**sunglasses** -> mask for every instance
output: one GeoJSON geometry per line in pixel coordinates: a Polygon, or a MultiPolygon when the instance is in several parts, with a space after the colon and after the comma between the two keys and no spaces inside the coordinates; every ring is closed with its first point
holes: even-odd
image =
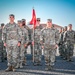
{"type": "Polygon", "coordinates": [[[41,20],[36,20],[39,21],[41,20]]]}

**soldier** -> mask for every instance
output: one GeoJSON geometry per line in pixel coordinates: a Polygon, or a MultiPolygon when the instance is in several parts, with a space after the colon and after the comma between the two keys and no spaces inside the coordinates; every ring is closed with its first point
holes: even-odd
{"type": "Polygon", "coordinates": [[[18,57],[19,60],[17,65],[17,69],[18,67],[23,68],[23,64],[25,55],[25,48],[27,47],[28,39],[28,33],[27,29],[24,28],[24,26],[22,26],[22,21],[20,21],[19,26],[20,24],[19,28],[20,26],[19,31],[19,33],[21,37],[21,46],[19,52],[19,59],[18,57]]]}
{"type": "Polygon", "coordinates": [[[21,36],[20,38],[18,31],[19,33],[18,29],[18,25],[14,22],[15,16],[12,14],[10,14],[9,17],[10,22],[5,25],[3,32],[3,35],[4,39],[3,37],[4,46],[5,46],[7,50],[7,54],[8,68],[4,71],[8,72],[6,71],[16,71],[15,67],[17,62],[17,50],[19,45],[20,47],[21,38],[20,40],[21,36]]]}
{"type": "Polygon", "coordinates": [[[34,43],[34,65],[36,66],[37,65],[41,65],[42,50],[40,44],[40,37],[42,26],[40,24],[40,18],[37,18],[36,27],[34,30],[34,34],[33,32],[34,36],[33,35],[34,43]]]}
{"type": "Polygon", "coordinates": [[[57,47],[58,41],[58,30],[56,28],[55,30],[53,26],[52,28],[52,20],[50,19],[48,19],[47,24],[47,26],[41,30],[41,36],[40,41],[41,39],[42,48],[44,48],[45,64],[46,65],[45,70],[52,70],[54,65],[55,59],[55,51],[57,47]]]}
{"type": "Polygon", "coordinates": [[[59,47],[59,51],[61,57],[62,55],[62,51],[63,47],[62,49],[63,39],[62,28],[59,30],[59,45],[58,43],[59,47]]]}
{"type": "Polygon", "coordinates": [[[68,27],[68,29],[64,37],[66,43],[67,49],[67,61],[72,61],[73,52],[74,48],[75,38],[75,31],[72,30],[72,24],[69,24],[68,27]]]}
{"type": "Polygon", "coordinates": [[[18,20],[17,23],[19,27],[20,25],[21,20],[18,20]]]}
{"type": "MultiPolygon", "coordinates": [[[[30,40],[28,45],[31,45],[31,32],[30,28],[26,25],[26,19],[22,19],[22,24],[24,28],[28,31],[28,35],[29,39],[30,40]]],[[[26,60],[27,48],[25,48],[25,54],[24,63],[23,64],[27,66],[26,60]]],[[[32,49],[32,46],[31,47],[32,49]]]]}
{"type": "Polygon", "coordinates": [[[63,37],[63,41],[64,47],[63,46],[64,51],[63,54],[63,58],[64,60],[67,59],[67,47],[64,37],[66,34],[67,30],[67,26],[65,26],[64,29],[63,37]]]}
{"type": "MultiPolygon", "coordinates": [[[[21,46],[19,46],[18,49],[18,53],[17,64],[15,68],[19,68],[20,66],[20,54],[21,46]]],[[[20,23],[23,21],[19,20],[17,22],[19,28],[21,26],[19,25],[23,23],[20,23]]],[[[19,32],[20,32],[20,31],[19,30],[19,32]]]]}
{"type": "Polygon", "coordinates": [[[3,33],[4,23],[1,24],[0,33],[0,61],[2,61],[3,63],[5,56],[4,54],[5,50],[4,52],[3,40],[3,33]]]}

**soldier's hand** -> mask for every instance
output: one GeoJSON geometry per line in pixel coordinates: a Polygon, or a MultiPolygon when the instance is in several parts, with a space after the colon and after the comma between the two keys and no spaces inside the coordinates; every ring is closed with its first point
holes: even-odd
{"type": "Polygon", "coordinates": [[[56,50],[58,47],[57,43],[55,46],[56,50]]]}
{"type": "Polygon", "coordinates": [[[34,41],[33,40],[32,45],[34,45],[34,41]]]}
{"type": "Polygon", "coordinates": [[[22,43],[18,42],[18,46],[22,45],[20,44],[22,43]]]}
{"type": "Polygon", "coordinates": [[[42,49],[44,49],[44,46],[42,46],[42,49]]]}
{"type": "Polygon", "coordinates": [[[24,44],[25,49],[27,46],[27,44],[24,44]]]}
{"type": "Polygon", "coordinates": [[[6,43],[4,43],[5,48],[6,47],[6,43]]]}

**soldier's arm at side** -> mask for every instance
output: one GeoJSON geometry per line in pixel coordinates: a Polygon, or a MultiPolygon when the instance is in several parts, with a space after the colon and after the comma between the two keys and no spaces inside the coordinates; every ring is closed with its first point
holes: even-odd
{"type": "Polygon", "coordinates": [[[18,46],[22,45],[21,44],[21,38],[23,37],[21,37],[19,32],[20,30],[17,24],[17,28],[18,38],[18,46]]]}
{"type": "Polygon", "coordinates": [[[44,48],[44,40],[43,29],[41,30],[40,39],[40,43],[42,48],[44,48]]]}
{"type": "Polygon", "coordinates": [[[56,43],[55,47],[57,48],[59,43],[59,32],[60,31],[56,30],[55,35],[55,45],[56,43]]]}
{"type": "Polygon", "coordinates": [[[58,46],[59,40],[59,32],[60,31],[56,30],[55,35],[55,42],[58,46]]]}
{"type": "Polygon", "coordinates": [[[7,26],[6,25],[3,29],[3,41],[5,48],[6,46],[6,40],[7,34],[6,30],[7,26]]]}
{"type": "Polygon", "coordinates": [[[24,40],[25,38],[24,45],[26,47],[27,47],[29,43],[29,36],[28,31],[29,30],[25,29],[25,35],[24,40]]]}

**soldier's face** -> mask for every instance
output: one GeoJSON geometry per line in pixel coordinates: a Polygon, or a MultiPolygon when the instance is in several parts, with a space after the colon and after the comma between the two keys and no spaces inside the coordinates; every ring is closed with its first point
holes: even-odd
{"type": "Polygon", "coordinates": [[[5,26],[1,26],[2,30],[4,27],[5,26]]]}
{"type": "Polygon", "coordinates": [[[20,25],[20,22],[16,23],[19,25],[20,25]]]}
{"type": "Polygon", "coordinates": [[[72,26],[68,26],[68,30],[72,30],[72,26]]]}
{"type": "Polygon", "coordinates": [[[19,23],[20,27],[22,27],[22,23],[19,23]]]}
{"type": "Polygon", "coordinates": [[[10,15],[9,20],[13,22],[14,21],[14,17],[12,15],[11,17],[10,15]]]}
{"type": "Polygon", "coordinates": [[[47,24],[48,27],[52,27],[52,22],[48,21],[47,24]]]}
{"type": "Polygon", "coordinates": [[[64,32],[64,29],[62,29],[62,32],[64,32]]]}
{"type": "Polygon", "coordinates": [[[25,25],[26,25],[26,21],[23,21],[22,24],[25,25]]]}
{"type": "Polygon", "coordinates": [[[37,20],[37,25],[40,25],[40,20],[37,20]]]}
{"type": "Polygon", "coordinates": [[[62,32],[62,29],[60,29],[59,32],[62,32]]]}

